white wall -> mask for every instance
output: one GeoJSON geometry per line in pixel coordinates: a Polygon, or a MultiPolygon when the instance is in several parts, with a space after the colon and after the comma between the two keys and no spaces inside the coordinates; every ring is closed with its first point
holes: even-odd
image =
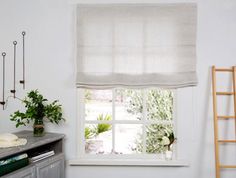
{"type": "MultiPolygon", "coordinates": [[[[83,178],[96,178],[94,177],[115,178],[125,177],[132,178],[151,178],[155,177],[162,178],[205,178],[214,177],[214,158],[212,110],[211,104],[212,100],[210,91],[211,87],[211,81],[209,68],[211,65],[222,66],[230,66],[236,64],[236,0],[198,0],[198,11],[197,68],[199,83],[197,87],[193,89],[182,89],[178,91],[178,135],[179,153],[180,157],[189,161],[190,166],[177,168],[155,167],[67,167],[67,177],[72,178],[76,177],[83,178]]],[[[66,133],[66,158],[69,159],[76,157],[76,98],[75,79],[74,38],[74,19],[73,4],[67,2],[67,0],[0,0],[0,52],[5,50],[10,58],[7,58],[7,90],[13,85],[9,80],[12,76],[9,67],[12,61],[12,41],[21,39],[20,32],[25,29],[27,33],[26,56],[27,69],[26,74],[26,91],[21,91],[21,86],[17,86],[18,96],[23,97],[28,90],[38,88],[44,95],[50,99],[59,99],[63,106],[66,120],[65,124],[59,127],[48,124],[48,131],[61,132],[66,133]]],[[[17,109],[22,107],[19,102],[10,99],[6,110],[0,109],[0,132],[13,132],[21,129],[15,129],[14,124],[9,121],[9,115],[17,109]]],[[[227,178],[231,178],[235,177],[236,171],[222,171],[223,176],[228,174],[227,178]]],[[[183,2],[179,0],[167,1],[170,2],[183,2]]],[[[118,2],[118,0],[111,0],[108,2],[118,2]]],[[[99,0],[88,1],[91,2],[99,2],[99,0]]],[[[236,157],[235,155],[231,155],[232,159],[236,157]]],[[[155,2],[167,2],[162,0],[155,2]]],[[[144,0],[138,2],[148,2],[144,0]]]]}

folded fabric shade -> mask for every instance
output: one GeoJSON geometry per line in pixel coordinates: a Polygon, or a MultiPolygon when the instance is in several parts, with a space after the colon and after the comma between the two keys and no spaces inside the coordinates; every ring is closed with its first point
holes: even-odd
{"type": "Polygon", "coordinates": [[[105,89],[121,87],[134,88],[148,88],[152,87],[167,88],[172,88],[189,87],[197,85],[196,58],[196,40],[197,18],[197,6],[191,3],[181,4],[176,4],[145,5],[111,6],[107,5],[91,6],[78,6],[77,21],[77,43],[77,88],[105,89]]]}

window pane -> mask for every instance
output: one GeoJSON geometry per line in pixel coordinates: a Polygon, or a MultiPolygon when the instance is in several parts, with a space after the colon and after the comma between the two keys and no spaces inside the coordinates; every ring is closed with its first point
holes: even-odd
{"type": "Polygon", "coordinates": [[[171,124],[166,125],[162,124],[151,124],[146,127],[146,152],[154,154],[155,153],[162,153],[166,151],[175,137],[171,134],[175,133],[173,131],[173,125],[171,124]],[[167,138],[167,142],[166,140],[167,138]],[[169,143],[168,141],[169,139],[169,143]]]}
{"type": "Polygon", "coordinates": [[[86,123],[84,132],[86,142],[85,143],[85,153],[90,154],[106,154],[111,153],[112,147],[112,127],[110,124],[104,123],[100,123],[102,124],[87,124],[86,123]]]}
{"type": "Polygon", "coordinates": [[[98,120],[102,118],[110,117],[111,120],[112,112],[112,90],[85,90],[85,119],[88,120],[98,120]]]}
{"type": "Polygon", "coordinates": [[[146,103],[147,107],[147,119],[150,120],[173,120],[173,92],[172,92],[168,90],[154,89],[152,89],[147,91],[147,99],[146,103]]]}
{"type": "Polygon", "coordinates": [[[116,120],[141,120],[141,119],[143,115],[143,103],[142,92],[141,90],[123,89],[118,89],[117,88],[116,93],[115,110],[116,120]]]}
{"type": "Polygon", "coordinates": [[[117,124],[115,127],[115,149],[116,153],[121,154],[129,154],[140,153],[143,151],[138,149],[138,145],[142,144],[142,125],[140,124],[117,124]]]}

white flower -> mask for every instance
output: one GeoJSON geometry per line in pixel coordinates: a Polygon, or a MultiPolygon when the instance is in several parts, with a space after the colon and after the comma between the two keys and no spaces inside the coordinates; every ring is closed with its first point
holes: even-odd
{"type": "Polygon", "coordinates": [[[170,144],[170,141],[168,137],[165,136],[163,137],[162,138],[161,144],[165,146],[170,144]]]}

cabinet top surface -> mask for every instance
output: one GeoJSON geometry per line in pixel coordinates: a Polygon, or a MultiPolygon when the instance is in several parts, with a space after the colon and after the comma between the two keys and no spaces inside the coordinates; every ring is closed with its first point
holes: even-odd
{"type": "Polygon", "coordinates": [[[9,148],[0,148],[0,159],[17,153],[24,152],[24,151],[32,149],[37,147],[40,146],[56,141],[63,139],[65,136],[64,134],[54,133],[44,133],[46,134],[42,137],[34,137],[32,131],[22,131],[14,133],[16,135],[20,138],[24,138],[27,139],[27,144],[22,146],[13,147],[9,148]]]}

